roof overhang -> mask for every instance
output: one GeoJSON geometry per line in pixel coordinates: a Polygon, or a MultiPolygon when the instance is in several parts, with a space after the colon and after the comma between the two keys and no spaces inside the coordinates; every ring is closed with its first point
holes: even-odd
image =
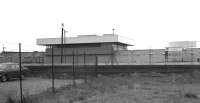
{"type": "MultiPolygon", "coordinates": [[[[93,35],[89,35],[74,37],[69,37],[65,38],[64,43],[65,44],[83,44],[98,43],[119,43],[124,44],[128,46],[133,46],[132,43],[133,45],[133,41],[129,39],[121,37],[117,35],[109,34],[105,34],[102,36],[93,35]]],[[[46,46],[51,45],[57,45],[61,44],[61,38],[41,38],[36,40],[38,46],[39,45],[46,46]]]]}

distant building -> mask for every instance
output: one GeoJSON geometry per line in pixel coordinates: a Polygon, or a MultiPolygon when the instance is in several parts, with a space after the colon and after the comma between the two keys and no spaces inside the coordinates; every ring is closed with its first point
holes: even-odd
{"type": "Polygon", "coordinates": [[[199,53],[200,53],[198,48],[196,48],[196,41],[176,41],[172,42],[169,42],[169,44],[167,48],[166,49],[168,53],[168,61],[171,62],[199,62],[199,53]]]}
{"type": "Polygon", "coordinates": [[[132,46],[132,40],[125,38],[122,37],[118,35],[109,34],[105,34],[101,36],[93,35],[82,35],[75,37],[70,37],[64,38],[63,43],[62,45],[61,40],[61,38],[45,38],[37,39],[37,45],[47,46],[44,57],[44,63],[46,64],[50,64],[52,60],[52,54],[53,56],[55,65],[56,64],[69,64],[71,65],[73,61],[73,54],[74,56],[74,62],[79,65],[82,65],[84,62],[84,54],[85,56],[85,63],[89,65],[93,65],[96,63],[96,59],[98,64],[99,65],[138,65],[138,64],[145,65],[162,63],[180,63],[195,62],[199,62],[200,64],[200,48],[196,48],[196,42],[192,41],[182,41],[170,42],[168,47],[164,49],[155,49],[133,50],[128,50],[127,48],[128,46],[132,46]],[[53,54],[52,51],[52,47],[53,49],[53,54]]]}
{"type": "Polygon", "coordinates": [[[115,61],[115,55],[117,51],[122,50],[127,50],[127,46],[132,46],[129,39],[124,38],[117,35],[109,34],[104,34],[103,36],[91,35],[81,35],[77,37],[68,37],[64,39],[64,42],[65,43],[61,44],[61,38],[47,38],[37,39],[37,43],[38,45],[42,45],[47,47],[46,50],[45,58],[44,62],[48,64],[49,63],[51,63],[52,53],[52,49],[50,48],[53,48],[54,62],[58,64],[62,63],[65,64],[72,64],[73,53],[75,56],[75,63],[82,64],[84,63],[84,54],[85,56],[85,62],[88,64],[95,64],[95,60],[97,59],[98,60],[98,64],[113,64],[115,61]]]}

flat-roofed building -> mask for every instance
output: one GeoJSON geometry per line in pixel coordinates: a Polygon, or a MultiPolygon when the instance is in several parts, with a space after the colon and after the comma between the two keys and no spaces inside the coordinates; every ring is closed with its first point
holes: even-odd
{"type": "Polygon", "coordinates": [[[122,37],[118,35],[109,34],[105,34],[101,36],[95,35],[80,35],[76,37],[67,37],[62,40],[61,38],[43,38],[37,39],[37,45],[42,45],[47,47],[46,50],[45,58],[44,62],[47,64],[51,63],[52,59],[52,47],[53,49],[54,62],[58,64],[72,64],[73,57],[73,53],[75,55],[74,59],[75,63],[82,64],[84,63],[84,54],[85,56],[85,63],[88,64],[94,65],[96,60],[97,60],[99,65],[101,64],[105,64],[109,65],[114,63],[115,59],[115,52],[121,50],[127,50],[127,46],[131,46],[132,42],[132,40],[122,37]]]}

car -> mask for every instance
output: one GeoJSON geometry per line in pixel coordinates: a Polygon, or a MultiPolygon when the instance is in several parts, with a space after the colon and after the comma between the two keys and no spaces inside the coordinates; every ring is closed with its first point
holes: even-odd
{"type": "MultiPolygon", "coordinates": [[[[20,79],[20,71],[19,64],[17,63],[0,63],[0,80],[1,82],[5,82],[9,80],[16,79],[20,79]]],[[[27,68],[23,66],[22,65],[21,74],[22,72],[21,77],[23,80],[24,78],[27,74],[28,72],[28,68],[27,68]]]]}

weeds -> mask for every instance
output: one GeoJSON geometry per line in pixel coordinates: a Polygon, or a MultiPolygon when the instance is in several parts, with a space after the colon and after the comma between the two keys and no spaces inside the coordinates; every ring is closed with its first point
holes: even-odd
{"type": "Polygon", "coordinates": [[[16,103],[16,101],[10,96],[8,96],[5,103],[16,103]]]}
{"type": "MultiPolygon", "coordinates": [[[[88,82],[83,84],[79,84],[75,87],[71,85],[64,86],[58,89],[57,88],[55,93],[51,93],[51,88],[46,91],[36,95],[32,95],[26,94],[27,95],[23,97],[23,103],[68,103],[81,102],[85,103],[92,99],[90,98],[96,98],[101,97],[100,100],[102,102],[116,101],[111,99],[115,98],[120,101],[122,97],[125,100],[129,99],[135,101],[141,101],[145,100],[145,98],[155,99],[164,98],[172,99],[171,102],[181,103],[179,102],[184,98],[196,98],[194,94],[188,94],[182,93],[185,91],[180,89],[180,93],[175,92],[175,91],[171,86],[171,84],[167,82],[163,84],[158,85],[158,83],[162,82],[164,78],[170,81],[173,79],[175,83],[180,82],[185,83],[184,81],[190,80],[190,76],[188,80],[182,80],[187,76],[176,75],[174,74],[170,77],[164,75],[158,74],[152,74],[157,76],[152,77],[150,73],[148,78],[147,76],[143,78],[142,74],[121,74],[117,76],[104,76],[102,75],[98,78],[92,78],[88,79],[88,82]],[[148,87],[150,89],[144,89],[144,87],[148,87]],[[167,92],[161,91],[165,89],[167,92]],[[163,86],[163,89],[158,87],[163,86]],[[155,82],[149,82],[149,80],[153,81],[155,82]],[[148,83],[144,84],[144,83],[148,81],[148,83]],[[153,86],[152,83],[156,83],[153,86]],[[171,88],[166,87],[167,85],[171,88]],[[136,97],[140,97],[138,98],[136,100],[136,97]],[[168,95],[172,95],[173,96],[168,96],[168,95]],[[163,79],[161,80],[158,79],[163,79]],[[143,84],[141,83],[144,82],[143,84]]],[[[8,97],[6,101],[6,103],[20,103],[19,99],[15,98],[8,97]]],[[[98,99],[96,103],[99,103],[98,99]]],[[[178,85],[174,84],[176,86],[178,85]]]]}
{"type": "MultiPolygon", "coordinates": [[[[24,103],[39,103],[38,98],[35,98],[31,96],[23,96],[22,100],[23,102],[24,103]]],[[[13,98],[10,96],[8,96],[5,103],[21,103],[21,100],[16,97],[17,98],[13,98]]]]}

